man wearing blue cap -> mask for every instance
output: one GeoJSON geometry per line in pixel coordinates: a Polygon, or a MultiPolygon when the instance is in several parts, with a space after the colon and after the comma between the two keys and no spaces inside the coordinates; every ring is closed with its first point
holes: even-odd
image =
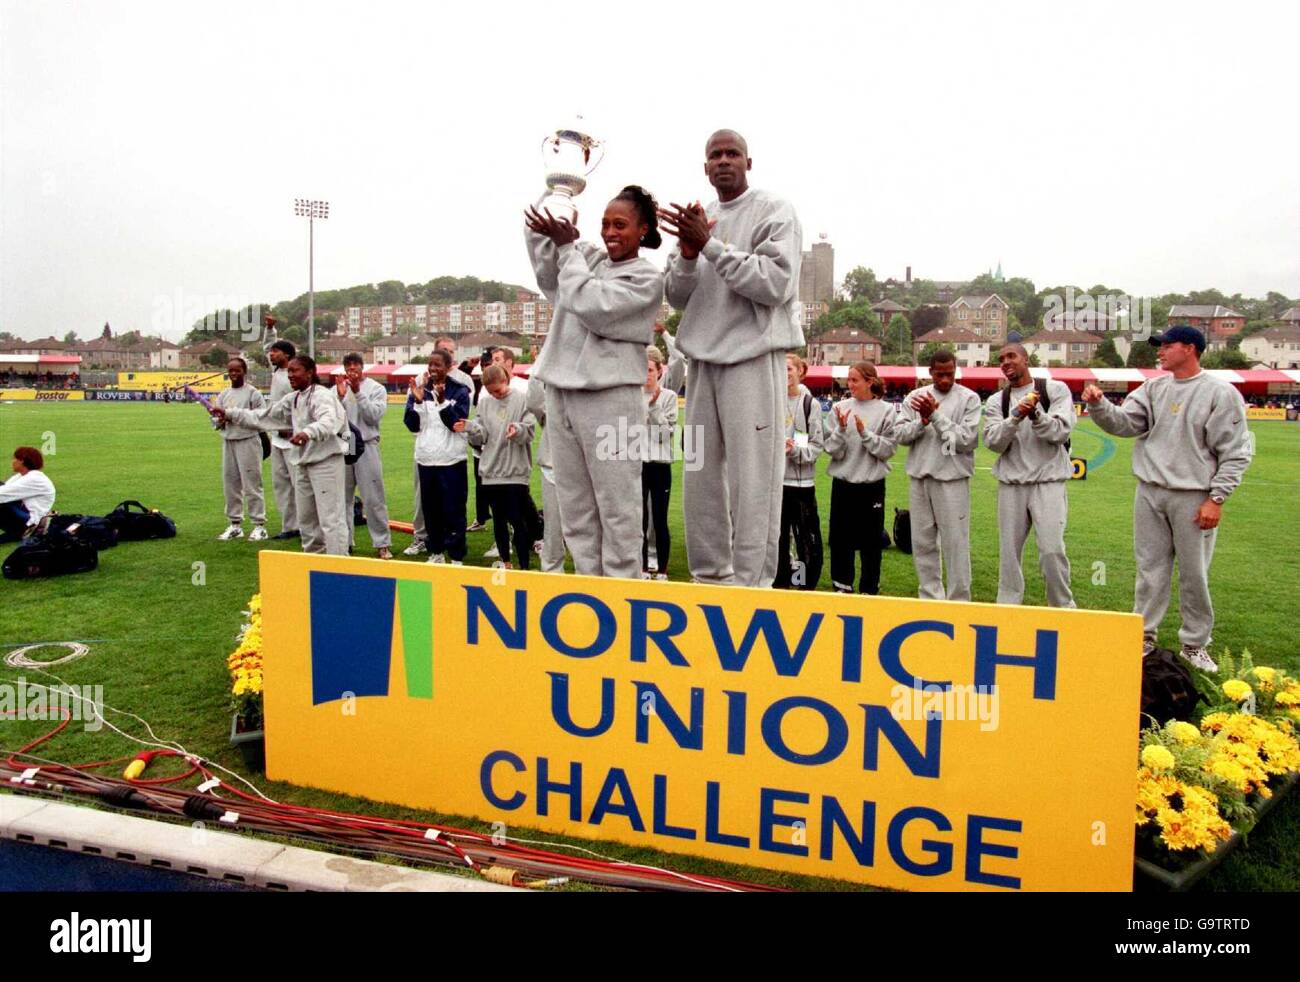
{"type": "Polygon", "coordinates": [[[1240,483],[1252,456],[1243,399],[1230,384],[1212,377],[1200,368],[1200,356],[1206,345],[1203,333],[1189,326],[1175,326],[1147,340],[1159,349],[1159,365],[1170,373],[1148,380],[1128,396],[1121,407],[1110,404],[1096,385],[1085,386],[1083,398],[1096,425],[1112,435],[1137,437],[1131,465],[1138,482],[1134,507],[1134,540],[1137,569],[1134,610],[1144,618],[1144,654],[1155,647],[1157,631],[1169,604],[1174,560],[1179,568],[1182,657],[1198,668],[1215,673],[1217,665],[1209,655],[1214,616],[1207,580],[1223,504],[1240,483]]]}

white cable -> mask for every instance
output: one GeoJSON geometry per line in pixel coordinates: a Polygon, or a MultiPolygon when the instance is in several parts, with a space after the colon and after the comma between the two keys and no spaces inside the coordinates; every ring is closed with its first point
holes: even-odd
{"type": "MultiPolygon", "coordinates": [[[[172,750],[194,760],[202,760],[205,765],[228,775],[243,784],[259,797],[272,804],[279,804],[242,776],[210,760],[191,753],[182,744],[175,742],[169,743],[161,740],[154,732],[148,721],[133,713],[116,708],[104,703],[102,708],[139,721],[153,739],[153,742],[139,738],[124,731],[100,714],[99,719],[109,728],[127,740],[144,746],[172,750]]],[[[35,670],[54,679],[68,689],[60,690],[60,694],[70,696],[74,695],[69,684],[57,676],[50,672],[37,668],[35,670]]],[[[55,692],[49,687],[24,680],[6,679],[11,682],[22,681],[29,687],[43,689],[48,692],[55,692]]],[[[77,693],[74,698],[90,702],[92,707],[99,708],[85,696],[77,693]]]]}
{"type": "Polygon", "coordinates": [[[89,653],[89,647],[84,643],[73,641],[53,641],[28,644],[11,651],[3,660],[7,666],[17,668],[29,668],[38,670],[79,659],[89,653]],[[28,652],[45,647],[63,647],[72,649],[70,653],[61,658],[46,662],[37,662],[28,657],[28,652]]]}

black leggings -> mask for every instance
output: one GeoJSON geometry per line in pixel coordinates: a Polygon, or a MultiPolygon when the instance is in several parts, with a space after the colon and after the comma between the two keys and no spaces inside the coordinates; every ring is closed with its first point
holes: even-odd
{"type": "Polygon", "coordinates": [[[783,486],[777,570],[773,586],[779,588],[816,589],[821,576],[823,565],[823,547],[815,487],[783,486]],[[795,537],[797,558],[803,565],[799,584],[792,583],[792,566],[790,554],[790,538],[795,537]]]}
{"type": "Polygon", "coordinates": [[[884,517],[885,487],[884,480],[868,483],[852,483],[835,477],[832,483],[830,525],[831,578],[836,589],[852,589],[857,555],[861,552],[862,564],[858,593],[879,594],[884,517]]]}
{"type": "Polygon", "coordinates": [[[528,487],[522,484],[504,484],[500,485],[484,485],[492,516],[494,538],[502,562],[509,562],[513,528],[513,541],[517,557],[516,569],[527,570],[529,565],[534,543],[526,502],[529,496],[528,487]]]}
{"type": "Polygon", "coordinates": [[[672,482],[671,464],[666,462],[644,462],[642,473],[643,517],[643,536],[642,563],[643,569],[648,569],[649,528],[652,520],[655,534],[657,572],[667,573],[671,543],[668,522],[668,513],[672,482]]]}

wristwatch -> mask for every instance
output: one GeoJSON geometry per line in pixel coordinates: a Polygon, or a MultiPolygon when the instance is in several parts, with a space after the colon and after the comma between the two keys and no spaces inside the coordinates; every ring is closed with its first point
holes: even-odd
{"type": "Polygon", "coordinates": [[[1220,494],[1211,494],[1210,500],[1216,504],[1221,506],[1225,500],[1224,496],[1220,494]]]}

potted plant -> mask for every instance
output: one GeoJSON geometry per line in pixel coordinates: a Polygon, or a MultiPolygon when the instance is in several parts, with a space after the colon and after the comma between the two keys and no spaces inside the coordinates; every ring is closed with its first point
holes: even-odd
{"type": "Polygon", "coordinates": [[[248,609],[244,612],[248,619],[243,625],[237,638],[237,647],[226,660],[231,677],[232,709],[231,744],[238,747],[248,769],[262,771],[265,763],[264,724],[262,698],[262,628],[260,594],[255,594],[250,600],[248,609]]]}

